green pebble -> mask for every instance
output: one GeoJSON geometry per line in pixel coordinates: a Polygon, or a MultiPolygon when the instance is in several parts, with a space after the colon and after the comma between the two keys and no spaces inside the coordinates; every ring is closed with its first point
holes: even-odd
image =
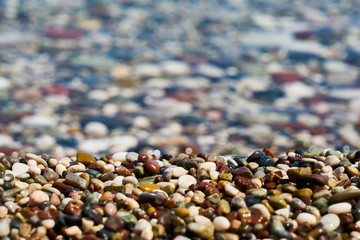
{"type": "Polygon", "coordinates": [[[16,195],[17,193],[21,192],[22,189],[16,188],[12,188],[14,189],[7,190],[2,193],[2,197],[5,198],[12,197],[16,195]]]}
{"type": "Polygon", "coordinates": [[[215,194],[210,195],[207,197],[205,198],[208,200],[212,203],[215,204],[219,203],[219,202],[221,198],[219,194],[217,193],[213,193],[215,194]]]}
{"type": "Polygon", "coordinates": [[[297,189],[294,185],[290,184],[285,184],[283,185],[282,186],[282,192],[287,192],[292,194],[296,194],[294,193],[298,190],[297,189]]]}
{"type": "Polygon", "coordinates": [[[34,179],[32,178],[27,178],[29,179],[25,179],[24,182],[29,183],[27,184],[35,183],[34,179]]]}
{"type": "Polygon", "coordinates": [[[123,186],[106,186],[104,189],[104,191],[119,192],[123,192],[125,191],[125,187],[123,186]]]}
{"type": "Polygon", "coordinates": [[[226,214],[230,213],[231,209],[230,210],[230,206],[228,202],[229,201],[227,201],[223,199],[221,201],[220,199],[218,210],[219,208],[219,211],[225,214],[226,214]]]}
{"type": "Polygon", "coordinates": [[[49,182],[43,177],[45,176],[40,175],[36,175],[34,178],[34,180],[35,182],[40,184],[43,185],[47,184],[49,182]]]}
{"type": "Polygon", "coordinates": [[[132,214],[128,214],[130,215],[123,216],[122,218],[126,224],[131,224],[136,225],[137,221],[137,218],[132,214]]]}
{"type": "Polygon", "coordinates": [[[5,190],[7,190],[12,189],[12,185],[11,182],[4,182],[2,186],[4,189],[5,190]]]}
{"type": "Polygon", "coordinates": [[[344,167],[348,167],[352,165],[350,161],[348,159],[345,159],[341,160],[340,164],[344,167]]]}
{"type": "Polygon", "coordinates": [[[97,192],[92,193],[88,198],[87,197],[86,203],[89,203],[91,205],[95,205],[99,202],[100,196],[101,195],[97,192]]]}
{"type": "Polygon", "coordinates": [[[220,173],[218,177],[220,181],[221,180],[225,180],[231,182],[232,182],[233,176],[231,173],[220,173]]]}
{"type": "Polygon", "coordinates": [[[166,185],[166,186],[161,188],[161,190],[165,192],[169,195],[173,194],[175,192],[175,188],[169,184],[170,185],[166,185]]]}
{"type": "Polygon", "coordinates": [[[99,171],[91,169],[87,169],[85,172],[89,174],[91,178],[92,177],[94,178],[99,174],[101,174],[99,171]]]}
{"type": "Polygon", "coordinates": [[[277,209],[286,208],[287,206],[287,204],[285,200],[279,196],[272,196],[269,200],[269,202],[271,205],[277,209]]]}
{"type": "Polygon", "coordinates": [[[145,172],[143,167],[141,166],[137,166],[134,168],[134,172],[137,177],[142,177],[143,176],[145,172]]]}
{"type": "Polygon", "coordinates": [[[327,213],[328,205],[328,200],[322,197],[318,199],[313,202],[313,206],[314,206],[319,210],[321,215],[323,215],[327,213]]]}
{"type": "Polygon", "coordinates": [[[339,153],[336,151],[331,149],[327,151],[325,155],[326,157],[332,155],[339,157],[340,157],[339,153]]]}

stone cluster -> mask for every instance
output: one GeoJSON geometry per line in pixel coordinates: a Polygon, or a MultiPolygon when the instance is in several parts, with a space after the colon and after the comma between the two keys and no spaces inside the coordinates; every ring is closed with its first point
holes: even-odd
{"type": "Polygon", "coordinates": [[[206,155],[202,152],[196,155],[182,154],[175,156],[168,154],[149,154],[130,152],[118,152],[114,154],[97,157],[84,152],[78,152],[77,156],[58,159],[45,155],[28,154],[22,156],[0,154],[0,161],[0,206],[0,237],[5,240],[12,239],[81,239],[85,240],[116,239],[173,239],[177,240],[198,239],[299,239],[360,239],[360,190],[358,186],[360,182],[359,166],[360,151],[351,152],[346,154],[331,149],[313,148],[307,150],[295,149],[277,157],[267,148],[254,152],[248,157],[206,155]]]}

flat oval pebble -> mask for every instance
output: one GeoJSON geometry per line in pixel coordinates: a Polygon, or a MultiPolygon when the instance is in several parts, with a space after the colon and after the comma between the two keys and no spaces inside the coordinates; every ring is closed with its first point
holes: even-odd
{"type": "Polygon", "coordinates": [[[343,213],[347,213],[351,212],[352,206],[350,203],[342,202],[343,203],[338,203],[330,205],[328,208],[328,213],[339,214],[343,213]]]}
{"type": "Polygon", "coordinates": [[[321,186],[326,185],[327,182],[326,181],[325,177],[321,176],[322,175],[312,174],[305,174],[304,176],[303,174],[302,180],[304,180],[304,181],[312,184],[321,186]]]}
{"type": "Polygon", "coordinates": [[[315,216],[313,214],[307,213],[301,213],[297,216],[296,221],[300,224],[302,224],[307,223],[312,226],[316,225],[317,224],[317,220],[315,216]]]}
{"type": "Polygon", "coordinates": [[[320,222],[321,223],[323,224],[324,228],[328,231],[333,231],[337,229],[340,225],[340,219],[336,214],[330,213],[321,217],[320,222]]]}

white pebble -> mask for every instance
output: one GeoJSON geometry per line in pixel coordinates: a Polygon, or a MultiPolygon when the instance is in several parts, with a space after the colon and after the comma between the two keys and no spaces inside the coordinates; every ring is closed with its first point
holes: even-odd
{"type": "Polygon", "coordinates": [[[24,174],[29,170],[29,166],[25,164],[21,163],[15,163],[12,165],[12,169],[14,176],[15,176],[19,175],[24,174]]]}
{"type": "Polygon", "coordinates": [[[189,175],[185,175],[181,176],[178,180],[179,189],[180,188],[188,188],[190,185],[195,184],[197,183],[196,179],[193,176],[189,175]]]}
{"type": "Polygon", "coordinates": [[[297,217],[296,219],[299,224],[302,224],[306,222],[312,226],[316,225],[317,221],[315,216],[309,213],[300,213],[297,217]]]}
{"type": "Polygon", "coordinates": [[[204,162],[206,163],[201,163],[198,168],[200,171],[200,169],[204,169],[208,171],[208,172],[212,171],[216,171],[216,167],[217,168],[215,163],[213,162],[204,162]]]}
{"type": "Polygon", "coordinates": [[[216,231],[225,231],[229,229],[231,224],[230,224],[229,220],[226,217],[220,216],[214,218],[213,223],[215,227],[216,231]]]}
{"type": "Polygon", "coordinates": [[[225,185],[225,190],[226,194],[227,194],[231,197],[232,197],[236,196],[239,192],[239,190],[235,187],[236,186],[230,183],[229,183],[225,185]]]}
{"type": "Polygon", "coordinates": [[[328,207],[328,213],[339,214],[343,213],[347,213],[351,212],[352,207],[350,203],[343,202],[341,203],[333,204],[328,207]]]}
{"type": "Polygon", "coordinates": [[[324,162],[326,166],[330,166],[332,167],[338,165],[340,163],[340,159],[336,156],[333,155],[329,155],[325,160],[324,162]]]}
{"type": "Polygon", "coordinates": [[[113,160],[114,159],[121,162],[126,161],[126,154],[127,156],[128,152],[118,152],[112,155],[113,160]]]}
{"type": "Polygon", "coordinates": [[[336,214],[330,213],[321,217],[320,221],[324,226],[324,228],[328,231],[332,231],[336,230],[339,226],[340,225],[340,221],[339,217],[336,214]]]}

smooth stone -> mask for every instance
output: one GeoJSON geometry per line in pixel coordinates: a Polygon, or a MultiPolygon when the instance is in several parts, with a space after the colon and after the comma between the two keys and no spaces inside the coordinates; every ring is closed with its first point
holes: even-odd
{"type": "Polygon", "coordinates": [[[116,206],[112,203],[110,202],[111,203],[107,203],[105,206],[105,212],[107,216],[111,216],[115,214],[117,210],[116,206]]]}
{"type": "Polygon", "coordinates": [[[114,153],[112,156],[112,159],[114,159],[118,161],[122,162],[126,161],[126,157],[128,153],[129,152],[116,152],[118,153],[114,153]]]}
{"type": "Polygon", "coordinates": [[[160,189],[160,187],[158,185],[154,184],[142,184],[141,186],[140,184],[138,188],[143,191],[154,191],[156,189],[160,189]]]}
{"type": "Polygon", "coordinates": [[[25,164],[21,163],[14,163],[12,166],[12,172],[14,173],[14,177],[15,176],[27,173],[29,169],[29,166],[25,164]]]}
{"type": "Polygon", "coordinates": [[[197,190],[198,191],[195,191],[193,198],[192,196],[192,201],[196,204],[200,204],[204,202],[205,198],[205,194],[201,191],[197,190]]]}
{"type": "Polygon", "coordinates": [[[327,156],[324,162],[326,166],[330,166],[333,167],[339,164],[340,164],[340,160],[337,156],[333,155],[328,155],[330,156],[327,156]]]}
{"type": "Polygon", "coordinates": [[[327,182],[325,177],[320,175],[314,174],[305,174],[304,176],[303,174],[302,180],[311,184],[318,185],[318,186],[322,186],[326,185],[327,182]]]}
{"type": "Polygon", "coordinates": [[[218,193],[214,193],[214,194],[208,196],[205,198],[211,202],[211,203],[215,204],[219,203],[220,199],[221,201],[221,197],[218,193]]]}
{"type": "Polygon", "coordinates": [[[301,213],[297,216],[296,220],[299,224],[303,224],[307,222],[309,224],[312,226],[315,226],[317,224],[317,220],[315,216],[313,214],[307,213],[301,213]]]}
{"type": "Polygon", "coordinates": [[[174,178],[178,178],[188,173],[188,170],[184,169],[186,168],[180,167],[174,167],[172,170],[172,175],[174,178]]]}
{"type": "Polygon", "coordinates": [[[351,204],[346,202],[341,202],[343,203],[338,203],[330,205],[328,208],[328,213],[339,214],[343,213],[347,213],[351,212],[352,206],[351,204]]]}
{"type": "Polygon", "coordinates": [[[77,187],[83,190],[86,190],[88,188],[89,182],[88,182],[83,178],[75,174],[76,173],[69,172],[66,176],[65,178],[67,183],[71,185],[72,186],[77,187]]]}
{"type": "Polygon", "coordinates": [[[121,217],[114,215],[109,217],[108,217],[106,221],[104,226],[105,228],[110,230],[114,232],[120,231],[120,230],[124,228],[125,224],[123,219],[121,217]]]}
{"type": "Polygon", "coordinates": [[[154,160],[147,160],[145,163],[145,169],[151,174],[155,174],[159,173],[160,169],[160,167],[158,163],[154,160]]]}
{"type": "Polygon", "coordinates": [[[220,173],[218,177],[220,181],[221,180],[225,180],[231,182],[233,178],[233,175],[230,173],[220,173]]]}
{"type": "Polygon", "coordinates": [[[237,208],[247,208],[247,205],[243,197],[238,195],[234,197],[231,201],[231,206],[237,208]]]}
{"type": "Polygon", "coordinates": [[[323,224],[324,228],[328,231],[335,231],[340,225],[340,219],[336,214],[330,213],[321,217],[320,222],[321,223],[323,224]]]}
{"type": "Polygon", "coordinates": [[[140,233],[148,229],[150,229],[151,231],[152,227],[151,225],[148,221],[144,219],[139,219],[139,220],[136,224],[134,230],[135,232],[140,233]]]}
{"type": "Polygon", "coordinates": [[[44,185],[48,183],[46,179],[45,180],[44,176],[40,175],[38,175],[34,177],[35,182],[40,183],[42,185],[44,185]]]}
{"type": "Polygon", "coordinates": [[[360,191],[359,189],[353,190],[347,190],[333,194],[330,198],[328,202],[330,204],[332,204],[340,202],[344,202],[348,201],[352,199],[356,199],[360,198],[360,191]]]}
{"type": "Polygon", "coordinates": [[[96,162],[94,156],[88,153],[82,152],[78,152],[77,155],[77,161],[86,165],[88,165],[92,164],[96,162]]]}
{"type": "Polygon", "coordinates": [[[144,192],[142,193],[141,193],[139,197],[141,202],[150,202],[150,203],[156,200],[158,200],[162,202],[164,199],[165,198],[161,195],[155,192],[144,192]]]}
{"type": "Polygon", "coordinates": [[[290,204],[292,208],[296,209],[297,210],[304,210],[306,206],[306,205],[301,199],[297,198],[293,198],[290,204]]]}
{"type": "Polygon", "coordinates": [[[198,170],[199,168],[199,170],[202,169],[206,170],[208,172],[212,171],[216,171],[217,167],[216,168],[216,163],[212,162],[207,162],[199,164],[198,170]]]}
{"type": "Polygon", "coordinates": [[[215,229],[215,230],[220,232],[225,231],[229,229],[231,225],[230,221],[225,217],[221,216],[219,216],[214,218],[213,222],[215,229]]]}
{"type": "Polygon", "coordinates": [[[278,196],[272,196],[271,198],[270,196],[269,202],[271,205],[277,209],[279,209],[287,207],[287,203],[286,202],[282,197],[278,196]]]}
{"type": "Polygon", "coordinates": [[[138,183],[138,181],[136,177],[132,176],[128,176],[124,178],[122,182],[123,185],[127,185],[125,184],[129,183],[133,185],[137,185],[138,183]]]}
{"type": "Polygon", "coordinates": [[[46,201],[48,201],[50,200],[49,195],[42,191],[38,190],[36,191],[35,191],[30,195],[29,204],[31,206],[36,206],[46,201]]]}
{"type": "Polygon", "coordinates": [[[231,213],[229,212],[231,211],[229,202],[223,199],[221,200],[220,200],[218,208],[219,211],[225,214],[231,213]]]}
{"type": "Polygon", "coordinates": [[[263,155],[265,156],[262,156],[258,159],[257,164],[258,162],[259,166],[264,166],[262,167],[269,166],[274,166],[274,161],[272,157],[267,155],[263,155]]]}
{"type": "Polygon", "coordinates": [[[176,215],[179,216],[179,217],[184,219],[186,217],[190,216],[190,212],[187,208],[183,207],[179,207],[174,210],[176,215]]]}
{"type": "Polygon", "coordinates": [[[12,219],[6,218],[0,220],[0,237],[5,237],[9,235],[10,233],[10,226],[11,220],[12,219]]]}
{"type": "Polygon", "coordinates": [[[211,238],[214,234],[215,228],[212,222],[204,223],[192,222],[187,225],[187,229],[192,232],[193,232],[203,239],[207,239],[211,238]]]}
{"type": "Polygon", "coordinates": [[[235,187],[236,186],[230,183],[229,183],[227,184],[226,184],[224,188],[226,193],[227,194],[231,197],[233,197],[237,195],[240,191],[235,187]]]}
{"type": "Polygon", "coordinates": [[[193,176],[189,175],[185,175],[181,176],[178,180],[178,184],[179,188],[185,188],[187,189],[190,185],[198,183],[197,182],[197,181],[193,176]]]}
{"type": "Polygon", "coordinates": [[[44,178],[48,181],[54,181],[54,182],[58,180],[59,176],[58,175],[54,170],[50,168],[46,168],[43,173],[44,178]]]}

